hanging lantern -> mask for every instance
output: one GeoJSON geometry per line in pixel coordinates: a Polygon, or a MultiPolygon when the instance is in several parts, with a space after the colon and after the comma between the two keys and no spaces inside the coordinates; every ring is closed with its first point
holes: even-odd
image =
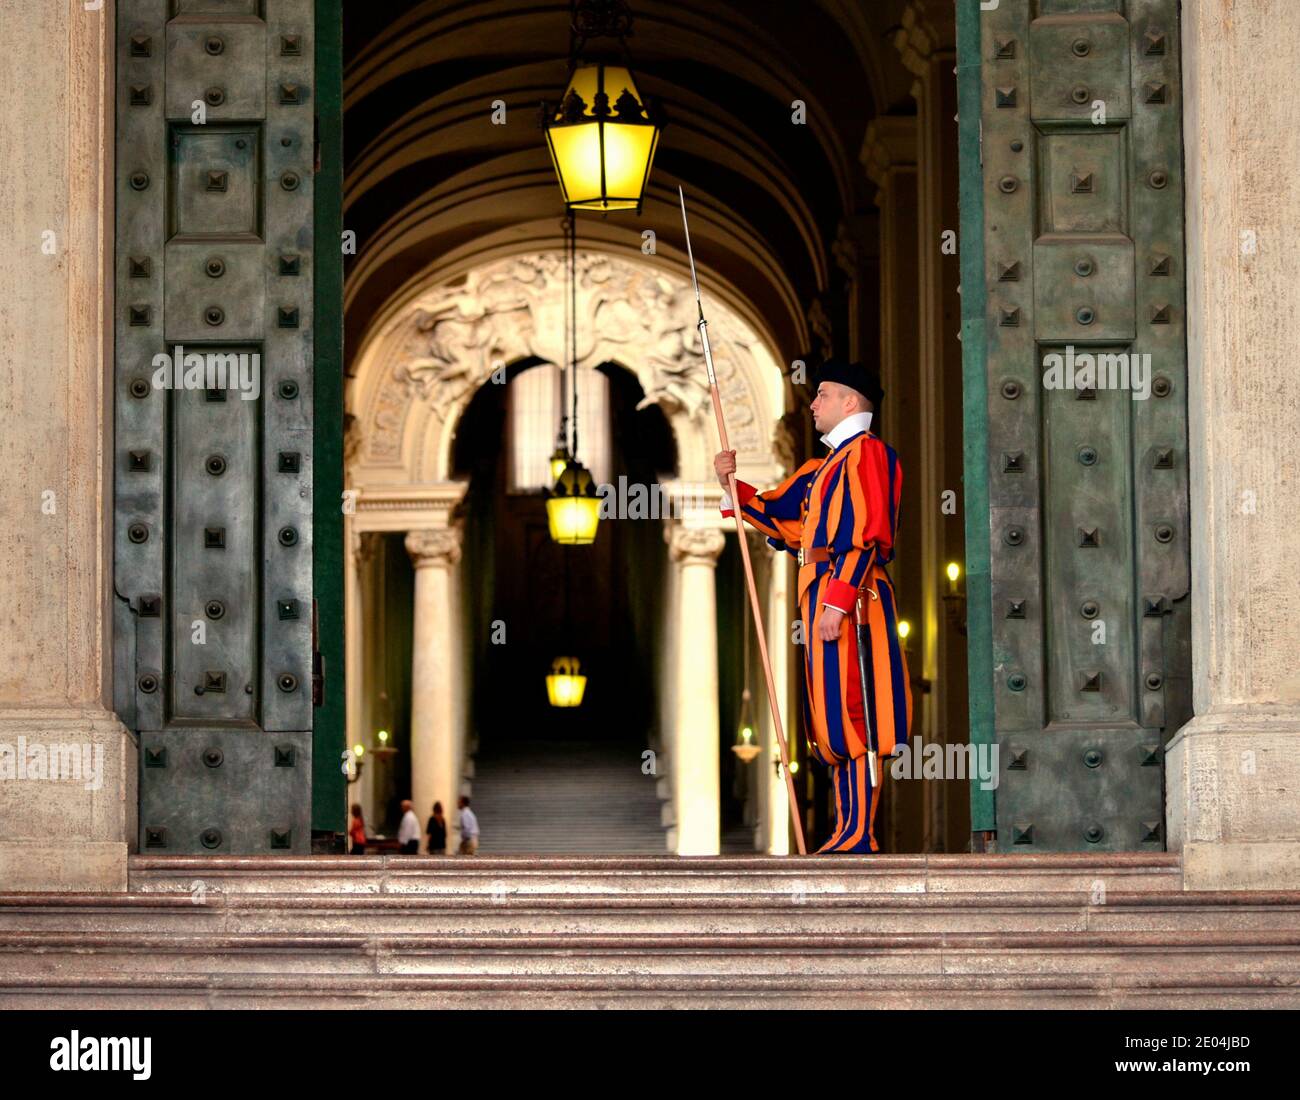
{"type": "Polygon", "coordinates": [[[762,750],[757,743],[751,715],[751,694],[747,685],[742,692],[742,701],[736,738],[731,748],[734,754],[744,763],[750,763],[762,750]]]}
{"type": "Polygon", "coordinates": [[[557,482],[562,475],[569,461],[569,455],[566,447],[561,441],[549,459],[550,475],[552,483],[557,482]]]}
{"type": "Polygon", "coordinates": [[[553,707],[563,708],[580,706],[584,697],[587,677],[579,673],[580,663],[576,657],[557,657],[552,662],[551,673],[547,675],[546,680],[549,703],[553,707]]]}
{"type": "Polygon", "coordinates": [[[568,209],[602,210],[631,209],[640,212],[661,129],[651,117],[628,68],[598,63],[576,67],[561,104],[547,120],[544,132],[568,209]]]}
{"type": "Polygon", "coordinates": [[[548,491],[546,503],[550,536],[557,543],[567,545],[586,545],[594,542],[600,516],[601,499],[597,494],[594,480],[588,469],[575,459],[570,459],[552,489],[548,491]]]}
{"type": "Polygon", "coordinates": [[[639,213],[662,126],[658,113],[643,99],[626,59],[625,37],[631,33],[632,16],[623,0],[580,0],[575,4],[570,45],[571,79],[559,104],[543,104],[543,127],[567,208],[599,210],[633,209],[639,213]],[[624,63],[589,62],[580,59],[587,41],[599,37],[618,38],[624,63]]]}

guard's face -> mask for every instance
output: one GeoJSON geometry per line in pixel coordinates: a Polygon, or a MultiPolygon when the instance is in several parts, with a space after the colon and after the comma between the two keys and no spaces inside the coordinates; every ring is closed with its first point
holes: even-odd
{"type": "Polygon", "coordinates": [[[826,434],[842,421],[848,413],[845,408],[849,391],[835,383],[825,381],[819,385],[817,393],[810,407],[814,420],[814,426],[819,433],[826,434]]]}

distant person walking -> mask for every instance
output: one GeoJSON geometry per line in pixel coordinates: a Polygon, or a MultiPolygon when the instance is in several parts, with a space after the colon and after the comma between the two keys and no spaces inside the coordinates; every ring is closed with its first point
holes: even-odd
{"type": "Polygon", "coordinates": [[[366,836],[362,806],[359,802],[351,805],[351,818],[349,832],[351,843],[351,855],[364,855],[366,851],[366,836]]]}
{"type": "Polygon", "coordinates": [[[447,844],[447,825],[441,801],[434,803],[432,816],[428,820],[425,833],[429,836],[427,850],[430,855],[445,855],[447,844]]]}
{"type": "Polygon", "coordinates": [[[413,809],[413,803],[409,800],[402,800],[401,807],[403,814],[399,827],[398,840],[400,846],[399,850],[401,854],[418,854],[420,833],[418,820],[413,809]]]}
{"type": "Polygon", "coordinates": [[[473,855],[477,851],[479,836],[479,827],[476,816],[470,808],[470,799],[462,795],[459,800],[459,826],[461,837],[459,855],[473,855]]]}

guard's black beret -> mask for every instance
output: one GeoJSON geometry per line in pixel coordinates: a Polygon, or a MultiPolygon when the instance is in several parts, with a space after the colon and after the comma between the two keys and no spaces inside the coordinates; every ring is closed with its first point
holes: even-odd
{"type": "Polygon", "coordinates": [[[864,395],[872,404],[873,408],[878,409],[884,396],[878,367],[869,367],[860,362],[853,363],[833,358],[827,360],[822,364],[817,380],[819,385],[823,382],[834,382],[848,387],[864,395]]]}

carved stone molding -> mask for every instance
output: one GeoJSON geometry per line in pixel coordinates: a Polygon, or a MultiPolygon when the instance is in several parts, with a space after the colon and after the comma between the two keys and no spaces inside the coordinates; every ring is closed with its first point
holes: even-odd
{"type": "Polygon", "coordinates": [[[873,120],[868,126],[861,151],[860,158],[869,180],[882,190],[890,186],[892,172],[899,170],[915,171],[917,158],[916,117],[886,116],[873,120]]]}
{"type": "Polygon", "coordinates": [[[689,527],[675,525],[665,530],[665,538],[668,543],[672,559],[685,565],[704,565],[715,566],[725,544],[725,537],[720,529],[709,527],[689,527]]]}
{"type": "Polygon", "coordinates": [[[362,435],[360,423],[352,413],[344,413],[344,432],[343,455],[345,466],[350,465],[360,455],[362,440],[362,435]]]}
{"type": "Polygon", "coordinates": [[[859,242],[847,222],[841,221],[837,228],[837,233],[832,245],[832,255],[840,271],[851,281],[856,280],[859,276],[860,255],[859,242]]]}
{"type": "MultiPolygon", "coordinates": [[[[364,422],[360,461],[382,465],[403,461],[403,438],[413,404],[424,403],[438,420],[457,415],[467,399],[503,365],[531,356],[553,363],[565,363],[563,314],[568,295],[566,270],[560,252],[518,255],[488,265],[420,297],[390,325],[385,353],[376,361],[379,383],[359,415],[364,422]]],[[[694,297],[690,284],[655,267],[598,252],[586,252],[577,257],[578,368],[591,369],[612,360],[635,372],[646,394],[639,407],[658,404],[670,418],[703,425],[710,419],[711,403],[701,355],[694,297]]],[[[759,369],[753,357],[760,338],[721,302],[712,301],[709,316],[715,367],[735,449],[761,453],[769,430],[758,422],[762,407],[755,382],[759,369]]]]}
{"type": "Polygon", "coordinates": [[[810,333],[814,340],[816,350],[824,360],[830,358],[833,351],[833,325],[823,298],[820,296],[813,299],[807,311],[807,316],[810,333]]]}
{"type": "Polygon", "coordinates": [[[463,529],[454,527],[409,531],[405,538],[405,547],[416,569],[434,566],[447,568],[459,562],[462,553],[463,529]]]}
{"type": "Polygon", "coordinates": [[[955,17],[953,5],[949,0],[941,0],[937,3],[932,0],[910,0],[902,13],[901,25],[894,33],[893,42],[906,69],[924,81],[928,76],[930,63],[938,57],[952,57],[955,49],[955,17]]]}

